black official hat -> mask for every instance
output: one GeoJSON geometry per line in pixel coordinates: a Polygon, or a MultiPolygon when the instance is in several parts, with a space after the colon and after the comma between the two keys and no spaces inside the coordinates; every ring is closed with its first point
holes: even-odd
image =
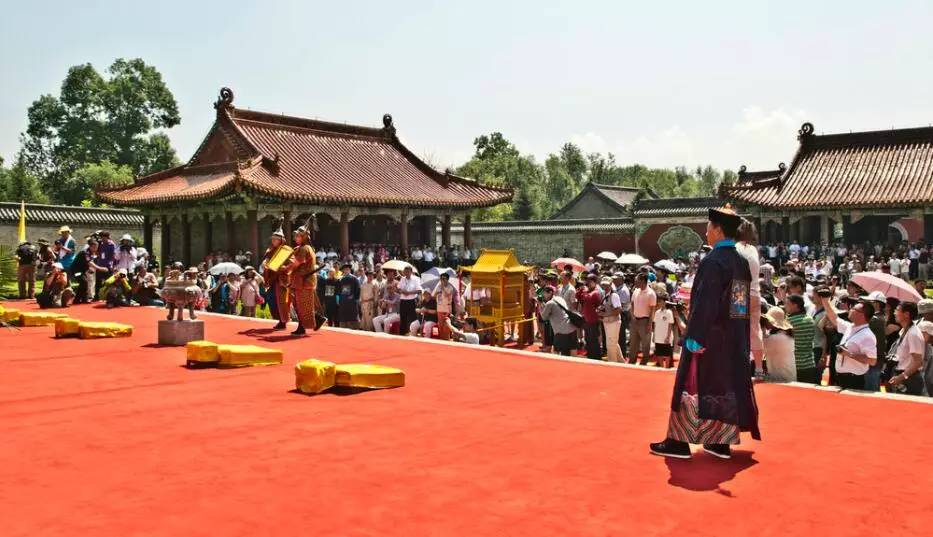
{"type": "Polygon", "coordinates": [[[736,228],[741,224],[741,218],[735,211],[729,203],[720,208],[709,208],[709,220],[721,226],[726,226],[736,228]]]}

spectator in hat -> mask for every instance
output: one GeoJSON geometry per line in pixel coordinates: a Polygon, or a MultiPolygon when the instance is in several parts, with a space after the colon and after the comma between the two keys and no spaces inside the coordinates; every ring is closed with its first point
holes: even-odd
{"type": "Polygon", "coordinates": [[[36,277],[36,267],[38,256],[38,249],[27,240],[19,244],[14,254],[17,260],[17,278],[19,295],[19,299],[33,299],[36,277]]]}
{"type": "Polygon", "coordinates": [[[918,312],[923,320],[933,322],[933,299],[925,298],[918,301],[918,312]]]}
{"type": "Polygon", "coordinates": [[[97,277],[96,287],[101,288],[105,280],[111,276],[116,264],[117,252],[117,247],[110,237],[110,232],[105,230],[99,230],[95,233],[99,236],[98,257],[97,264],[105,270],[96,272],[96,279],[97,277]]]}
{"type": "Polygon", "coordinates": [[[631,291],[625,280],[625,275],[621,272],[617,272],[613,274],[613,283],[616,293],[619,297],[622,308],[620,315],[620,326],[618,342],[621,349],[624,361],[627,360],[628,347],[627,346],[627,332],[631,318],[631,291]]]}
{"type": "Polygon", "coordinates": [[[794,342],[792,334],[792,325],[787,321],[785,311],[778,307],[770,307],[765,315],[760,318],[764,334],[763,340],[764,352],[764,358],[767,363],[767,379],[779,382],[792,382],[797,380],[796,373],[796,363],[794,351],[794,342]]]}
{"type": "Polygon", "coordinates": [[[373,318],[374,331],[379,332],[390,333],[390,329],[392,324],[400,321],[399,308],[400,296],[396,279],[392,278],[387,281],[383,290],[381,299],[379,301],[379,308],[383,313],[373,318]]]}
{"type": "Polygon", "coordinates": [[[446,272],[442,272],[436,285],[431,293],[437,303],[438,329],[440,339],[444,340],[449,339],[447,319],[455,314],[459,305],[459,291],[454,285],[450,283],[450,275],[446,272]]]}
{"type": "Polygon", "coordinates": [[[255,317],[256,313],[256,307],[260,304],[261,296],[260,288],[262,281],[262,277],[258,276],[253,266],[247,266],[244,271],[242,281],[239,282],[238,296],[241,303],[241,315],[247,317],[255,317]]]}
{"type": "Polygon", "coordinates": [[[352,269],[351,264],[346,262],[341,265],[342,276],[339,281],[338,288],[338,316],[339,326],[344,328],[357,329],[360,327],[359,320],[360,311],[359,304],[361,293],[359,280],[351,273],[352,269]]]}
{"type": "Polygon", "coordinates": [[[70,269],[72,263],[76,252],[76,240],[71,236],[72,230],[66,225],[60,227],[59,232],[60,236],[55,242],[55,249],[57,253],[58,260],[66,272],[70,269]]]}
{"type": "Polygon", "coordinates": [[[121,268],[116,270],[114,274],[105,281],[100,293],[106,303],[107,308],[130,305],[130,297],[132,288],[128,280],[128,275],[126,270],[121,268]]]}
{"type": "Polygon", "coordinates": [[[606,350],[606,359],[610,362],[623,362],[624,358],[619,344],[618,337],[621,327],[621,318],[622,306],[620,298],[614,289],[612,277],[603,276],[600,281],[600,285],[602,292],[602,298],[597,310],[602,323],[606,350]]]}
{"type": "Polygon", "coordinates": [[[123,269],[128,274],[133,273],[138,260],[137,252],[134,241],[130,234],[125,234],[121,237],[119,246],[116,253],[116,257],[113,267],[118,270],[123,269]]]}
{"type": "Polygon", "coordinates": [[[69,284],[67,275],[62,264],[58,262],[52,264],[51,269],[44,281],[43,290],[35,297],[39,307],[43,309],[48,308],[68,307],[74,297],[74,293],[69,284]]]}
{"type": "Polygon", "coordinates": [[[570,322],[567,306],[562,298],[556,295],[554,286],[548,285],[542,289],[542,297],[543,303],[540,314],[541,318],[548,323],[553,331],[553,348],[560,355],[569,356],[576,347],[576,327],[570,322]]]}

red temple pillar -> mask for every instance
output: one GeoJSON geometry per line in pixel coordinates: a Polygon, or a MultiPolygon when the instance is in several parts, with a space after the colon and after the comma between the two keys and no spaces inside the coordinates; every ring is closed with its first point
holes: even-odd
{"type": "Polygon", "coordinates": [[[471,218],[471,214],[466,214],[464,219],[463,226],[463,240],[464,248],[472,249],[472,241],[471,218]]]}
{"type": "Polygon", "coordinates": [[[399,235],[400,239],[400,246],[403,251],[403,256],[407,255],[408,245],[408,215],[405,211],[401,214],[400,221],[399,235]]]}
{"type": "Polygon", "coordinates": [[[349,214],[346,212],[341,212],[340,217],[340,241],[341,255],[346,257],[350,253],[349,230],[349,214]]]}
{"type": "Polygon", "coordinates": [[[448,248],[451,244],[451,215],[445,215],[443,220],[442,227],[442,245],[448,248]]]}
{"type": "Polygon", "coordinates": [[[283,234],[285,235],[286,241],[290,241],[292,238],[292,232],[293,224],[292,215],[291,211],[284,211],[283,216],[283,234]]]}

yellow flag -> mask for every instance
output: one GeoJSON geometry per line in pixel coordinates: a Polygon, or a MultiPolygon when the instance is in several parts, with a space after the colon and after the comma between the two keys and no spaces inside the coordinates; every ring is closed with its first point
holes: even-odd
{"type": "Polygon", "coordinates": [[[25,205],[24,201],[21,201],[21,205],[19,222],[18,229],[18,240],[20,244],[26,241],[26,222],[25,205]]]}

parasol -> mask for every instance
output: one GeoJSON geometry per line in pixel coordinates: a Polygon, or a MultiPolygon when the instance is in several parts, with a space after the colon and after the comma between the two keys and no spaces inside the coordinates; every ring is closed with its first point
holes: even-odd
{"type": "Polygon", "coordinates": [[[668,259],[657,261],[654,265],[655,268],[663,270],[670,273],[674,273],[679,272],[680,268],[678,264],[672,260],[668,259]]]}
{"type": "Polygon", "coordinates": [[[637,254],[622,254],[615,262],[616,264],[627,265],[644,265],[649,263],[649,260],[637,254]]]}
{"type": "Polygon", "coordinates": [[[418,270],[414,266],[407,262],[397,259],[392,259],[382,264],[382,270],[392,270],[400,272],[406,267],[410,267],[414,273],[418,274],[418,270]]]}
{"type": "Polygon", "coordinates": [[[568,265],[572,267],[575,272],[582,272],[585,270],[585,266],[579,261],[575,259],[562,257],[554,260],[550,264],[550,266],[559,269],[563,269],[568,265]]]}
{"type": "Polygon", "coordinates": [[[618,256],[611,252],[607,251],[603,251],[596,255],[596,258],[606,261],[617,261],[618,256]]]}
{"type": "Polygon", "coordinates": [[[217,264],[210,268],[208,272],[212,275],[228,274],[233,273],[238,275],[243,272],[243,268],[237,264],[232,262],[223,262],[217,264]]]}
{"type": "Polygon", "coordinates": [[[890,274],[874,271],[876,272],[860,272],[855,274],[851,277],[851,281],[859,286],[869,293],[875,291],[880,291],[888,298],[894,297],[903,302],[910,302],[917,303],[922,298],[918,292],[907,282],[890,274]]]}

